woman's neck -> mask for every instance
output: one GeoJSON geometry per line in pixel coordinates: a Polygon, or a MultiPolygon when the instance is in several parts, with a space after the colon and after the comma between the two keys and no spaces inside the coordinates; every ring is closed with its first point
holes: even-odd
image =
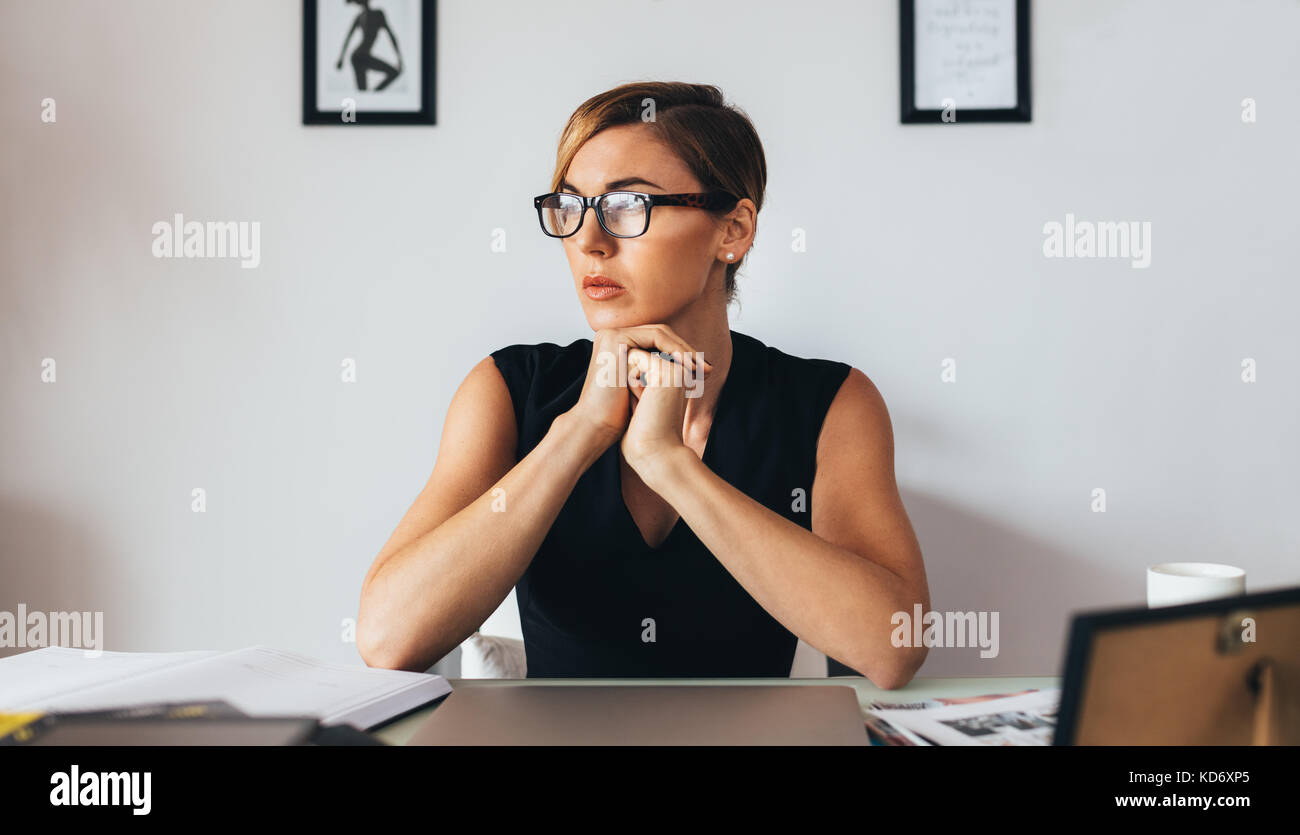
{"type": "Polygon", "coordinates": [[[692,430],[698,427],[700,438],[706,437],[714,415],[722,385],[730,372],[733,350],[726,304],[705,307],[701,304],[689,308],[665,323],[713,367],[707,375],[693,381],[694,390],[701,392],[699,396],[687,397],[684,431],[684,440],[691,441],[692,430]]]}

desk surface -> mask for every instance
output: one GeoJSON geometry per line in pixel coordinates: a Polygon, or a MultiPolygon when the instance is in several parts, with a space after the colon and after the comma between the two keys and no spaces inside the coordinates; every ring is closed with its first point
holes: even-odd
{"type": "MultiPolygon", "coordinates": [[[[855,689],[861,707],[875,701],[907,702],[930,698],[959,697],[1012,692],[1033,688],[1040,689],[1059,686],[1059,678],[1051,676],[917,677],[905,687],[893,690],[880,689],[864,677],[843,676],[831,678],[774,679],[770,678],[734,679],[450,679],[453,690],[490,687],[576,685],[587,686],[665,685],[775,685],[806,686],[847,685],[855,689]]],[[[390,745],[404,745],[428,716],[438,707],[434,705],[415,712],[373,733],[375,737],[390,745]]]]}

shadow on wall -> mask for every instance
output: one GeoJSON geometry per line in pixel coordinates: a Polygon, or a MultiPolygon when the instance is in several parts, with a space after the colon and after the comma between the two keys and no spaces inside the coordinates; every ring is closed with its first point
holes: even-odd
{"type": "MultiPolygon", "coordinates": [[[[102,587],[111,562],[86,528],[74,516],[57,514],[38,504],[7,496],[0,500],[0,610],[17,616],[20,603],[29,612],[102,612],[103,596],[96,590],[102,587]]],[[[34,647],[0,646],[0,658],[27,651],[34,647]]],[[[111,627],[105,627],[105,632],[111,634],[111,627]]],[[[111,613],[105,613],[104,619],[108,620],[111,613]]],[[[47,632],[46,643],[51,642],[47,632]]]]}
{"type": "MultiPolygon", "coordinates": [[[[1021,531],[937,497],[903,489],[903,499],[924,554],[933,610],[939,612],[998,612],[998,655],[982,659],[980,647],[932,647],[918,675],[1059,675],[1071,611],[1135,604],[1134,589],[1140,590],[1141,570],[1132,575],[1094,564],[1087,556],[1062,546],[1060,540],[1049,541],[1021,531]]],[[[1062,540],[1074,533],[1064,529],[1062,540]]]]}

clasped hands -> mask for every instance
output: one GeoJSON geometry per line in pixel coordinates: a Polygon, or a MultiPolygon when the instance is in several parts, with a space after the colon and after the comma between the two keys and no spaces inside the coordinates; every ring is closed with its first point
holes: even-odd
{"type": "Polygon", "coordinates": [[[665,325],[646,325],[629,328],[601,330],[593,341],[593,354],[583,392],[575,409],[593,425],[608,429],[612,437],[619,437],[623,457],[648,485],[650,469],[688,448],[683,439],[683,428],[689,399],[697,399],[703,394],[703,384],[712,369],[707,361],[665,325]]]}
{"type": "Polygon", "coordinates": [[[687,448],[682,434],[688,400],[702,395],[703,374],[688,366],[687,359],[680,354],[629,348],[627,354],[627,388],[631,394],[629,423],[621,441],[621,449],[626,460],[640,474],[647,464],[670,451],[687,448]]]}

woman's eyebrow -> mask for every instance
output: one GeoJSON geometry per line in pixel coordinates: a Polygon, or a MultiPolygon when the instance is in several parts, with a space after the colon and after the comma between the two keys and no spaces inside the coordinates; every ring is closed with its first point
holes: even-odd
{"type": "MultiPolygon", "coordinates": [[[[661,186],[639,177],[631,177],[608,182],[605,187],[606,191],[611,191],[621,189],[634,184],[643,184],[655,188],[662,188],[661,186]]],[[[559,188],[577,193],[577,188],[566,180],[562,180],[559,188]]]]}

